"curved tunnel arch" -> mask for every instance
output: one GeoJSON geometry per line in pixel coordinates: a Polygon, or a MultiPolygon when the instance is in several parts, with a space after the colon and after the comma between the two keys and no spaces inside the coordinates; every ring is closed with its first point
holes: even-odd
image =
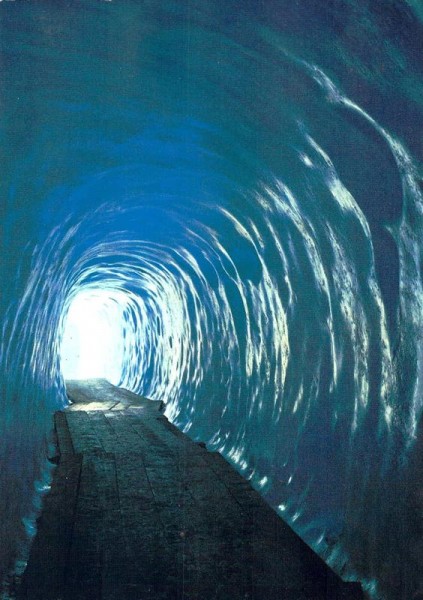
{"type": "MultiPolygon", "coordinates": [[[[93,6],[86,12],[29,6],[21,14],[27,26],[20,30],[12,15],[6,25],[5,73],[15,77],[7,102],[27,100],[8,125],[9,145],[22,149],[22,158],[9,163],[5,178],[8,199],[5,273],[13,283],[1,297],[4,314],[1,347],[3,385],[1,456],[10,456],[0,482],[13,509],[3,523],[3,560],[12,552],[23,517],[34,517],[48,472],[45,461],[52,411],[65,405],[63,339],[73,301],[96,302],[114,328],[116,357],[105,357],[102,366],[117,384],[166,403],[167,414],[178,426],[228,457],[300,534],[340,570],[347,558],[371,589],[385,559],[385,547],[373,539],[404,480],[395,455],[404,456],[417,430],[421,409],[419,375],[422,359],[416,339],[422,320],[419,273],[421,216],[420,170],[415,139],[406,139],[414,154],[401,143],[407,128],[398,137],[376,119],[388,118],[374,99],[367,111],[344,94],[336,80],[349,87],[349,70],[323,45],[315,50],[304,41],[304,54],[283,24],[256,14],[248,3],[236,19],[230,5],[217,15],[209,2],[186,14],[171,4],[155,9],[135,5],[93,6]],[[373,201],[362,175],[383,183],[378,197],[387,198],[387,206],[373,201]],[[11,32],[19,29],[22,39],[16,41],[11,32]],[[362,556],[367,553],[373,559],[364,566],[362,556]]],[[[362,87],[388,98],[391,90],[360,79],[362,87]]],[[[324,37],[327,23],[312,33],[324,37]]],[[[282,1],[292,26],[293,13],[282,1]]],[[[24,521],[31,534],[31,519],[24,521]]]]}

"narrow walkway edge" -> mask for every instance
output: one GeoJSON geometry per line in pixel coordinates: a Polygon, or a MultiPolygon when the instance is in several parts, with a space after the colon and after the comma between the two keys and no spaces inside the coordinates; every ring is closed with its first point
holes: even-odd
{"type": "Polygon", "coordinates": [[[58,457],[50,493],[46,497],[28,562],[18,593],[18,600],[358,600],[364,598],[360,584],[343,582],[292,530],[221,456],[194,442],[170,423],[160,412],[160,404],[113,386],[104,380],[66,382],[68,395],[72,402],[66,410],[55,414],[58,457]]]}

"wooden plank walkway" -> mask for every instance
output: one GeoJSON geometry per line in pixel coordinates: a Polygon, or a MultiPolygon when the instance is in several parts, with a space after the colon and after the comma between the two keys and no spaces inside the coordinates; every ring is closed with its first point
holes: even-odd
{"type": "Polygon", "coordinates": [[[344,584],[321,560],[276,514],[249,485],[221,456],[192,441],[171,424],[160,412],[160,404],[115,387],[104,380],[92,380],[87,382],[67,382],[68,395],[73,402],[66,411],[55,414],[55,422],[59,456],[50,493],[46,498],[28,563],[18,594],[18,600],[357,600],[363,597],[359,584],[344,584]]]}

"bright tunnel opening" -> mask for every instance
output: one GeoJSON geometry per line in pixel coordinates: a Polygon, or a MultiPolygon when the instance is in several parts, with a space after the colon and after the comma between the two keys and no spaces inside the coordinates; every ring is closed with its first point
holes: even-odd
{"type": "Polygon", "coordinates": [[[114,385],[118,385],[121,379],[124,359],[125,343],[125,310],[128,302],[123,292],[112,290],[90,289],[79,292],[71,302],[65,319],[60,354],[61,370],[65,380],[76,379],[104,378],[114,385]]]}

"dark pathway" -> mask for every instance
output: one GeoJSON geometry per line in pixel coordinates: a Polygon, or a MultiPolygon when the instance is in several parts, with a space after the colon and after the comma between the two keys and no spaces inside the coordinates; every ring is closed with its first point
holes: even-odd
{"type": "Polygon", "coordinates": [[[344,584],[292,531],[267,505],[255,491],[218,455],[193,442],[172,425],[159,411],[159,404],[114,387],[102,379],[84,382],[68,382],[68,394],[74,403],[64,412],[55,413],[55,422],[60,458],[50,493],[47,497],[18,597],[22,600],[268,600],[352,600],[363,597],[356,584],[344,584]]]}

